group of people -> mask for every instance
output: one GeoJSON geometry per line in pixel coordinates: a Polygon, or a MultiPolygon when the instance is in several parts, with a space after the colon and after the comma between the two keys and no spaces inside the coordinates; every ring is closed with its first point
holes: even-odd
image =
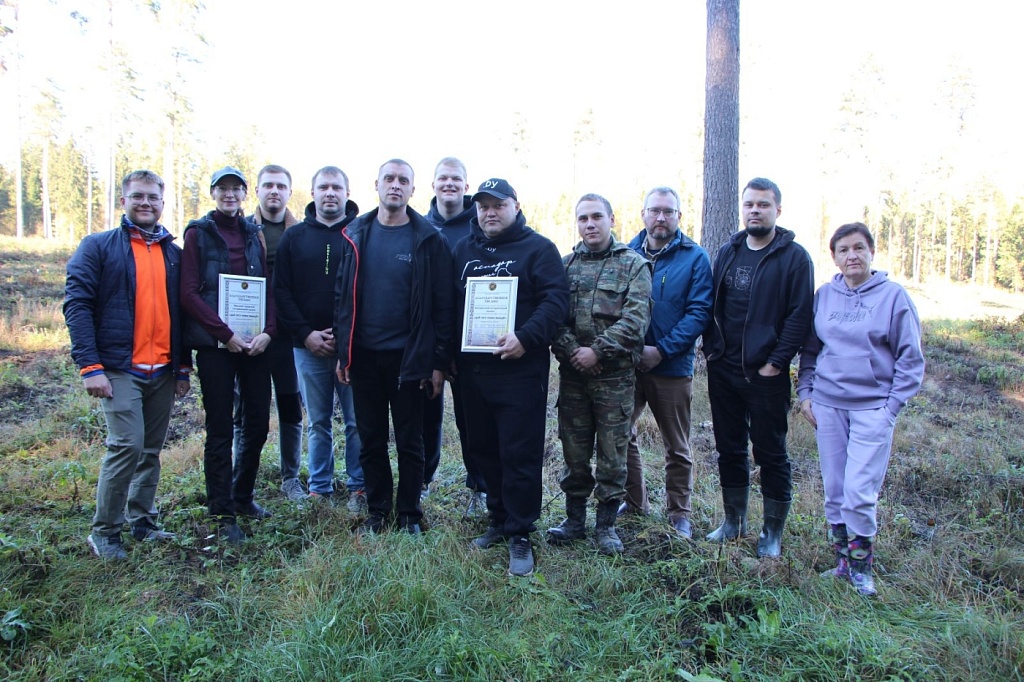
{"type": "Polygon", "coordinates": [[[595,537],[602,555],[624,551],[615,527],[620,515],[651,513],[637,438],[637,421],[649,406],[664,444],[665,516],[674,533],[691,539],[693,472],[689,424],[696,347],[702,337],[725,519],[707,538],[721,542],[745,536],[750,480],[749,449],[759,468],[764,520],[757,544],[758,557],[778,557],[791,500],[792,479],[786,444],[792,388],[789,366],[800,352],[798,391],[802,413],[817,429],[828,520],[838,565],[830,573],[873,595],[872,561],[878,496],[886,470],[896,415],[920,387],[924,368],[917,311],[904,290],[870,267],[875,243],[865,224],[843,225],[829,244],[840,274],[815,294],[812,261],[791,232],[777,225],[782,194],[773,181],[755,177],[742,192],[742,229],[720,248],[713,265],[706,252],[679,229],[681,199],[672,187],[654,187],[644,197],[643,229],[627,243],[614,238],[615,214],[607,198],[585,193],[574,207],[580,242],[563,258],[553,243],[528,226],[514,188],[503,178],[489,178],[470,196],[465,165],[449,156],[435,167],[430,208],[424,217],[408,206],[415,190],[415,171],[401,158],[382,163],[376,182],[379,205],[360,216],[342,169],[326,165],[311,178],[312,200],[300,221],[287,209],[293,178],[282,166],[265,166],[257,176],[258,212],[242,215],[248,187],[244,173],[228,166],[213,174],[210,193],[216,208],[187,226],[181,250],[161,225],[163,182],[151,171],[134,171],[122,181],[120,228],[85,238],[68,265],[65,311],[74,357],[90,395],[102,398],[108,433],[89,545],[100,558],[123,558],[122,526],[141,542],[174,538],[158,526],[155,500],[160,458],[174,396],[188,392],[193,350],[206,414],[204,461],[208,507],[227,543],[246,540],[238,516],[262,519],[272,515],[253,496],[274,385],[280,428],[282,492],[291,500],[330,500],[335,493],[332,424],[336,399],[344,416],[347,508],[364,516],[363,531],[421,533],[423,499],[439,466],[444,382],[450,382],[472,513],[486,509],[489,527],[470,546],[481,550],[508,543],[510,575],[526,576],[535,570],[531,536],[540,517],[549,368],[552,353],[560,365],[557,410],[566,519],[545,533],[557,546],[587,537],[587,499],[596,497],[595,537]],[[263,329],[233,330],[221,316],[222,274],[266,282],[263,329]],[[309,422],[307,491],[299,478],[304,404],[309,422]],[[393,481],[388,440],[394,431],[398,482],[393,481]]]}

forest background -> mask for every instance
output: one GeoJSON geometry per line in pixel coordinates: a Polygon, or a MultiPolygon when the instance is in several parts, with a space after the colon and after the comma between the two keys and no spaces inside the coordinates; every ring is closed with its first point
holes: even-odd
{"type": "MultiPolygon", "coordinates": [[[[394,156],[408,159],[420,176],[413,207],[426,209],[433,166],[442,156],[455,155],[466,161],[472,186],[489,177],[507,177],[519,191],[527,218],[566,252],[575,239],[571,204],[587,190],[605,194],[617,209],[620,239],[636,233],[644,190],[659,183],[676,186],[684,200],[683,228],[699,239],[702,218],[705,3],[640,1],[608,11],[583,2],[520,2],[514,9],[470,3],[317,3],[307,0],[267,7],[234,0],[41,0],[0,2],[0,234],[77,242],[85,233],[107,229],[119,217],[117,183],[126,172],[143,166],[158,171],[167,183],[164,223],[174,233],[212,207],[207,185],[211,170],[231,163],[253,177],[264,163],[279,163],[293,171],[296,211],[308,200],[307,177],[324,164],[339,165],[350,174],[352,197],[365,212],[377,202],[372,188],[379,163],[394,156]]],[[[1020,4],[933,2],[867,2],[856,5],[790,0],[741,7],[740,184],[755,175],[771,177],[783,188],[783,218],[828,274],[827,237],[841,223],[864,219],[879,238],[878,266],[907,282],[953,281],[1024,290],[1024,138],[1018,131],[1012,33],[1024,17],[1020,4]]]]}

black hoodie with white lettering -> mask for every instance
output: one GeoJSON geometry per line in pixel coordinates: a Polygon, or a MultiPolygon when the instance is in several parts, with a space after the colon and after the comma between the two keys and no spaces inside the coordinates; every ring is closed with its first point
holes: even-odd
{"type": "Polygon", "coordinates": [[[548,367],[550,360],[549,347],[558,329],[567,319],[569,303],[569,285],[560,254],[553,243],[526,225],[525,218],[520,210],[514,224],[492,239],[485,236],[476,217],[471,220],[470,235],[459,241],[452,250],[456,292],[456,342],[461,347],[466,281],[470,277],[518,277],[517,298],[514,332],[526,351],[523,357],[516,361],[503,360],[489,352],[461,352],[458,357],[458,364],[497,368],[501,366],[521,372],[532,366],[548,367]]]}

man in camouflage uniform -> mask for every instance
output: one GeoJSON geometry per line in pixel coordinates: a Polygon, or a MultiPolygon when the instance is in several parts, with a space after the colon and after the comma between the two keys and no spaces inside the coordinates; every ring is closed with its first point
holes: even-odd
{"type": "Polygon", "coordinates": [[[551,348],[560,363],[560,386],[558,404],[559,432],[565,464],[560,483],[566,497],[567,518],[558,526],[548,530],[549,543],[563,544],[585,537],[586,501],[593,490],[597,499],[597,542],[601,554],[616,554],[624,549],[614,527],[619,504],[625,496],[626,466],[636,371],[650,319],[651,271],[647,260],[611,236],[614,218],[609,202],[598,194],[585,194],[576,205],[576,222],[582,241],[563,259],[570,285],[570,307],[568,324],[560,329],[551,348]],[[590,469],[596,439],[596,475],[590,469]]]}

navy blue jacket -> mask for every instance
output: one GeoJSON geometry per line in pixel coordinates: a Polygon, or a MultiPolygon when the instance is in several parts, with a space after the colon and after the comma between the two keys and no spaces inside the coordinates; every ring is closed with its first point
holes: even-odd
{"type": "MultiPolygon", "coordinates": [[[[653,261],[651,322],[643,344],[657,347],[663,358],[661,363],[650,370],[650,374],[672,377],[692,377],[696,342],[706,327],[711,316],[712,302],[712,275],[710,259],[704,249],[677,229],[675,236],[653,261]]],[[[647,230],[642,230],[629,244],[631,249],[646,257],[643,248],[647,230]]]]}
{"type": "MultiPolygon", "coordinates": [[[[750,300],[743,330],[729,330],[730,334],[742,334],[742,362],[744,375],[751,379],[765,363],[786,370],[812,328],[814,284],[812,260],[806,250],[796,242],[794,233],[776,225],[776,236],[767,248],[768,252],[756,268],[752,276],[750,300]]],[[[709,362],[720,360],[725,350],[722,310],[722,288],[725,275],[747,235],[746,230],[735,233],[719,250],[714,266],[714,301],[711,321],[703,336],[703,352],[709,362]]]]}
{"type": "MultiPolygon", "coordinates": [[[[421,215],[407,206],[414,243],[412,285],[410,295],[410,335],[404,351],[400,371],[400,382],[417,381],[430,378],[434,370],[447,371],[451,361],[452,306],[451,251],[443,235],[421,215]]],[[[360,251],[368,230],[378,215],[379,207],[359,217],[341,232],[344,237],[335,288],[334,333],[341,368],[351,368],[354,327],[358,322],[358,287],[366,285],[366,274],[360,270],[360,251]]]]}
{"type": "MultiPolygon", "coordinates": [[[[123,217],[120,228],[86,236],[68,263],[63,311],[71,340],[71,356],[79,368],[101,365],[106,369],[129,371],[132,367],[134,338],[136,282],[135,260],[132,251],[129,225],[123,217]]],[[[182,249],[173,243],[174,237],[166,232],[160,240],[167,279],[167,294],[171,324],[171,366],[175,373],[182,364],[192,365],[182,346],[182,314],[180,305],[179,282],[182,249]]]]}

